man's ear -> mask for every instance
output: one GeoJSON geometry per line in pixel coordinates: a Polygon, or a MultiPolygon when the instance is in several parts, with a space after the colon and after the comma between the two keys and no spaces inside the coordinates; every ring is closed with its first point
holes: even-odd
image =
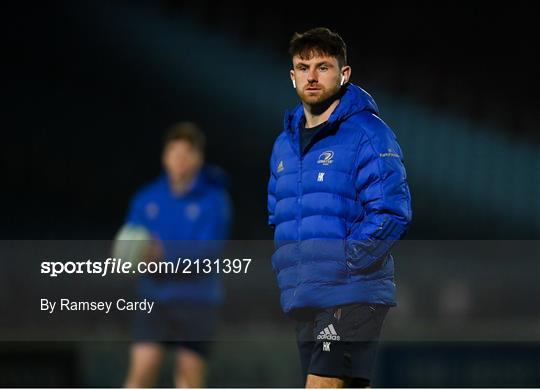
{"type": "Polygon", "coordinates": [[[341,68],[341,84],[339,85],[343,85],[349,82],[352,71],[351,67],[347,65],[341,68]]]}
{"type": "Polygon", "coordinates": [[[292,70],[290,70],[290,76],[293,86],[294,89],[296,89],[296,84],[295,80],[294,71],[292,70]]]}

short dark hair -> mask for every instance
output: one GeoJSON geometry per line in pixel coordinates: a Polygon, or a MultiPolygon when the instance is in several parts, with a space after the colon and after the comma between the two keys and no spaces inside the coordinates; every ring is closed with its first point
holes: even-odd
{"type": "Polygon", "coordinates": [[[336,33],[325,27],[318,27],[309,30],[303,33],[295,33],[291,39],[289,45],[289,52],[291,59],[297,55],[304,59],[309,59],[316,55],[322,55],[335,57],[340,65],[343,66],[347,64],[346,51],[346,45],[342,38],[336,33]]]}
{"type": "Polygon", "coordinates": [[[170,143],[175,141],[182,140],[186,141],[201,152],[203,152],[205,147],[206,142],[206,138],[204,134],[196,124],[192,122],[186,121],[182,121],[174,124],[166,131],[163,143],[163,146],[166,147],[170,143]]]}

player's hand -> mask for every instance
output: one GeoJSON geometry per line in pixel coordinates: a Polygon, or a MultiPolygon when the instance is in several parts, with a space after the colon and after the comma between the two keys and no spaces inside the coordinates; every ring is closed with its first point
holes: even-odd
{"type": "Polygon", "coordinates": [[[161,240],[154,238],[150,238],[147,243],[142,260],[147,263],[150,262],[155,262],[162,261],[164,256],[163,246],[161,240]]]}

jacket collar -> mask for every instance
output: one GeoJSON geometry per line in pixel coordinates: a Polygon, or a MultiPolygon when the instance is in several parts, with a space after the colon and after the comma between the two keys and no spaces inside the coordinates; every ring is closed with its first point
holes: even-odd
{"type": "MultiPolygon", "coordinates": [[[[348,83],[340,90],[340,101],[338,105],[334,110],[328,119],[327,124],[320,132],[317,138],[324,136],[330,130],[334,128],[340,123],[352,115],[364,111],[371,112],[378,115],[379,111],[374,99],[366,91],[352,83],[348,83]]],[[[302,103],[298,105],[286,113],[284,119],[284,130],[288,135],[293,145],[293,149],[299,154],[299,141],[301,124],[304,119],[304,112],[302,103]]]]}

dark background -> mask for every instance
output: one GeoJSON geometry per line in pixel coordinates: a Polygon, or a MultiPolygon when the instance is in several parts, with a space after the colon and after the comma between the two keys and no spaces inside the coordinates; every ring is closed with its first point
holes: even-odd
{"type": "Polygon", "coordinates": [[[3,74],[3,176],[1,201],[4,206],[1,235],[5,238],[110,238],[122,222],[132,192],[158,175],[162,133],[179,119],[199,122],[209,137],[208,160],[223,167],[230,174],[232,199],[236,206],[234,239],[266,239],[272,237],[265,225],[268,158],[272,143],[281,129],[283,112],[297,102],[289,83],[287,45],[292,33],[321,25],[335,29],[347,41],[353,81],[368,90],[380,104],[382,118],[393,127],[404,150],[413,200],[414,224],[407,238],[470,239],[538,238],[540,228],[538,158],[538,67],[535,16],[526,2],[501,5],[441,3],[436,6],[364,2],[353,10],[350,5],[311,6],[290,4],[239,2],[136,1],[126,2],[9,2],[2,16],[5,70],[3,74]],[[489,139],[499,137],[504,148],[499,155],[480,149],[451,151],[453,145],[470,144],[475,136],[489,139]],[[433,119],[423,124],[428,145],[421,147],[417,124],[428,116],[433,119]],[[436,127],[448,126],[448,135],[441,151],[436,127]],[[512,162],[512,155],[519,155],[524,144],[533,158],[512,162]],[[452,139],[456,131],[466,127],[466,138],[452,139]],[[487,182],[483,188],[473,188],[479,180],[487,182]],[[442,180],[443,188],[433,184],[442,180]],[[499,181],[490,180],[499,173],[499,181]]]}
{"type": "MultiPolygon", "coordinates": [[[[177,120],[192,120],[200,124],[208,137],[207,160],[224,168],[229,175],[231,196],[235,208],[233,240],[271,240],[272,234],[266,226],[266,187],[271,144],[281,130],[283,112],[298,102],[288,77],[287,43],[294,32],[322,25],[337,31],[347,43],[353,82],[368,90],[379,104],[382,118],[393,128],[404,151],[413,202],[414,221],[406,240],[534,240],[540,236],[540,168],[538,22],[531,2],[493,3],[438,2],[432,5],[408,2],[306,3],[279,3],[135,0],[131,1],[5,2],[1,13],[2,55],[2,175],[0,239],[7,240],[33,239],[60,240],[111,239],[122,224],[132,193],[159,174],[162,133],[177,120]]],[[[474,335],[497,328],[500,319],[517,334],[527,334],[527,342],[509,342],[510,337],[477,339],[478,343],[450,341],[428,343],[419,341],[388,343],[382,350],[376,385],[392,387],[539,386],[538,305],[536,297],[540,271],[533,261],[523,263],[516,245],[516,255],[495,261],[489,277],[471,269],[476,253],[440,260],[433,249],[396,263],[402,277],[400,303],[386,334],[400,334],[400,327],[434,329],[444,325],[474,335]],[[447,323],[445,313],[456,319],[447,323]]],[[[120,386],[126,367],[128,343],[50,342],[14,342],[4,336],[0,351],[3,386],[120,386]]],[[[275,280],[266,277],[245,282],[261,303],[251,324],[259,332],[248,343],[220,343],[211,367],[211,386],[257,387],[299,385],[292,332],[279,344],[274,338],[284,318],[263,318],[261,312],[278,312],[275,280]]],[[[230,284],[230,293],[244,303],[241,289],[230,284]]],[[[251,313],[246,306],[236,305],[234,310],[251,313]]]]}

